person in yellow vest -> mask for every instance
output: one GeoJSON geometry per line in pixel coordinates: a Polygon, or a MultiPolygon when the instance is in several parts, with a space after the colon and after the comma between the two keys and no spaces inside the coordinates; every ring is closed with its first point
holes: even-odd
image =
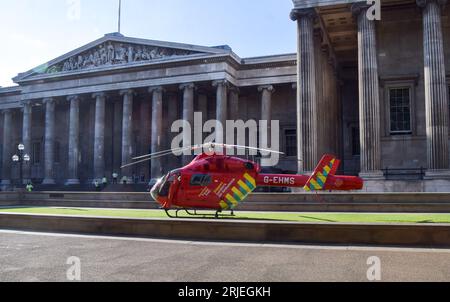
{"type": "Polygon", "coordinates": [[[28,192],[32,192],[34,187],[33,186],[31,182],[29,182],[26,186],[26,191],[28,192]]]}

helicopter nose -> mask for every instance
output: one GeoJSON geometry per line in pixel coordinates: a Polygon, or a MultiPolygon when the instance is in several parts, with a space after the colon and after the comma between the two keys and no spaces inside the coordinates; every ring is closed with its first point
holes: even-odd
{"type": "Polygon", "coordinates": [[[151,190],[150,189],[150,194],[155,201],[158,201],[158,194],[157,194],[159,187],[158,189],[158,184],[155,184],[151,190]]]}

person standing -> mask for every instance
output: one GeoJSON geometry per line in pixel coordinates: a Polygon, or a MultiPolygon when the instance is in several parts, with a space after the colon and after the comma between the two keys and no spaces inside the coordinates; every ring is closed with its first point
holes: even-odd
{"type": "Polygon", "coordinates": [[[103,188],[106,188],[107,184],[108,186],[108,181],[105,175],[102,179],[102,184],[103,188]]]}
{"type": "Polygon", "coordinates": [[[113,180],[113,184],[117,184],[118,180],[118,175],[119,177],[118,173],[114,172],[112,175],[113,180]]]}
{"type": "Polygon", "coordinates": [[[26,187],[26,191],[29,193],[31,193],[32,192],[34,187],[33,186],[31,182],[29,182],[26,187]]]}

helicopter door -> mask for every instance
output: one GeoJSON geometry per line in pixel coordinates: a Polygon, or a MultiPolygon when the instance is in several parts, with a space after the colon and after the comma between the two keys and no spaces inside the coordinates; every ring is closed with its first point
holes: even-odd
{"type": "Polygon", "coordinates": [[[190,206],[195,207],[203,205],[209,198],[212,192],[209,188],[214,180],[212,175],[207,173],[196,173],[198,174],[184,175],[183,177],[184,179],[180,193],[182,192],[182,197],[185,206],[190,206]]]}

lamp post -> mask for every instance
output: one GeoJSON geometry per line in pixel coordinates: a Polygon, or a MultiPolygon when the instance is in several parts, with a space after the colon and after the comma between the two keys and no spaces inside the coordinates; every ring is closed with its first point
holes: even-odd
{"type": "Polygon", "coordinates": [[[19,150],[18,154],[13,155],[12,159],[14,163],[19,163],[20,177],[20,183],[19,188],[22,184],[23,186],[23,163],[24,161],[27,165],[29,163],[31,158],[30,157],[28,154],[24,154],[25,147],[24,144],[20,144],[17,146],[18,152],[19,150]]]}

